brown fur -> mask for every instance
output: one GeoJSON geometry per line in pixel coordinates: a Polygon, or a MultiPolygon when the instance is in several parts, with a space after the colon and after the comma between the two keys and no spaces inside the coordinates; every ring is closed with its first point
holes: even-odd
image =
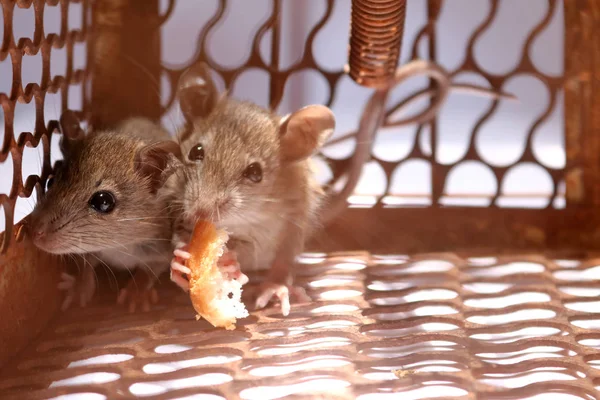
{"type": "Polygon", "coordinates": [[[330,110],[323,106],[308,106],[286,117],[281,118],[254,104],[230,99],[226,94],[218,95],[207,65],[198,62],[183,73],[178,84],[178,98],[188,125],[182,130],[183,182],[177,205],[183,209],[175,229],[174,244],[178,247],[186,244],[196,219],[208,219],[227,230],[232,238],[227,246],[236,252],[242,269],[271,268],[271,277],[281,283],[298,254],[303,250],[304,240],[316,224],[316,216],[325,194],[314,180],[308,159],[334,130],[335,120],[330,110]],[[244,171],[254,162],[262,166],[262,181],[254,182],[244,176],[244,171]],[[190,150],[199,144],[204,148],[204,160],[192,160],[188,155],[190,150]]]}
{"type": "Polygon", "coordinates": [[[170,258],[171,221],[168,217],[168,196],[164,193],[153,194],[151,178],[140,173],[135,164],[136,154],[147,144],[171,139],[167,133],[150,122],[142,120],[129,120],[114,132],[100,132],[91,134],[68,146],[63,166],[57,171],[53,185],[37,205],[30,219],[31,231],[43,232],[43,238],[33,239],[36,245],[46,251],[58,254],[76,253],[80,254],[95,253],[100,263],[105,261],[102,252],[113,251],[115,257],[130,258],[120,266],[128,268],[137,263],[141,266],[159,263],[166,269],[170,258]],[[116,207],[110,214],[100,214],[87,204],[92,195],[99,190],[108,190],[116,196],[116,207]]]}
{"type": "MultiPolygon", "coordinates": [[[[290,223],[300,228],[304,235],[309,234],[316,223],[316,215],[322,200],[323,192],[313,180],[308,159],[289,163],[282,162],[280,155],[279,124],[280,118],[251,103],[223,99],[207,117],[193,120],[190,124],[192,134],[182,144],[182,152],[184,159],[194,145],[201,143],[205,150],[205,160],[198,162],[186,161],[184,168],[185,183],[182,198],[184,212],[182,217],[189,233],[198,212],[208,213],[211,220],[230,231],[243,269],[268,268],[273,260],[286,226],[290,223]],[[251,182],[243,177],[244,169],[253,162],[259,162],[263,169],[263,177],[260,183],[251,182]],[[218,205],[224,201],[229,201],[225,206],[218,205]]],[[[301,242],[293,252],[301,251],[301,242]]]]}

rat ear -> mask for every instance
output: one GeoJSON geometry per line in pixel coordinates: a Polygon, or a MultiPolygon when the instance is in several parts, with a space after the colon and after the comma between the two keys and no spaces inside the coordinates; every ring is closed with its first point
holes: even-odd
{"type": "Polygon", "coordinates": [[[82,138],[84,134],[81,128],[79,119],[74,112],[70,110],[65,110],[67,111],[63,112],[60,118],[60,122],[62,137],[59,145],[60,149],[63,154],[65,158],[67,158],[73,146],[74,141],[82,138]]]}
{"type": "Polygon", "coordinates": [[[153,194],[164,184],[167,179],[173,172],[178,163],[181,158],[181,150],[179,146],[176,142],[170,140],[166,140],[147,145],[138,150],[134,159],[134,167],[141,175],[150,178],[151,190],[153,194]]]}
{"type": "Polygon", "coordinates": [[[177,94],[182,112],[187,121],[200,117],[205,117],[211,113],[218,101],[218,92],[214,83],[211,77],[209,68],[205,63],[201,62],[196,64],[184,71],[179,80],[177,90],[177,94]]]}
{"type": "Polygon", "coordinates": [[[285,162],[293,162],[302,160],[311,156],[316,150],[320,148],[331,135],[335,128],[335,119],[331,110],[325,106],[319,105],[312,105],[303,108],[283,118],[280,123],[280,137],[282,160],[285,162]]]}

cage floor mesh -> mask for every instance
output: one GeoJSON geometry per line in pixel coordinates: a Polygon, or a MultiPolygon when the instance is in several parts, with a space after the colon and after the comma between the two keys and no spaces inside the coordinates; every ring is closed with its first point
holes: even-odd
{"type": "Polygon", "coordinates": [[[447,254],[408,256],[376,256],[365,253],[341,254],[308,254],[302,260],[299,279],[315,302],[295,305],[289,318],[282,317],[277,306],[252,314],[233,331],[216,330],[197,320],[186,296],[168,285],[161,290],[162,300],[151,312],[129,315],[108,299],[85,309],[75,309],[61,316],[4,374],[0,382],[2,398],[39,398],[116,399],[138,397],[150,399],[192,398],[197,399],[273,399],[288,396],[303,398],[415,399],[440,397],[457,399],[598,398],[600,367],[600,259],[558,260],[540,256],[470,258],[447,254]]]}

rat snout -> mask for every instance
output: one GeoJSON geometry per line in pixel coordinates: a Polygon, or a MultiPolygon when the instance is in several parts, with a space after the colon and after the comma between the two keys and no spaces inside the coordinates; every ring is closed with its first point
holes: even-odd
{"type": "Polygon", "coordinates": [[[28,233],[34,245],[43,250],[52,253],[57,245],[55,230],[57,221],[57,217],[51,215],[45,212],[41,213],[35,210],[28,224],[28,233]]]}
{"type": "Polygon", "coordinates": [[[30,226],[29,231],[30,236],[32,241],[35,246],[43,250],[49,251],[47,247],[48,247],[47,239],[48,237],[47,233],[48,229],[47,224],[40,223],[30,226]]]}
{"type": "Polygon", "coordinates": [[[34,211],[30,216],[27,225],[27,232],[32,240],[35,242],[40,240],[45,236],[47,224],[40,218],[38,214],[34,211]]]}
{"type": "Polygon", "coordinates": [[[37,229],[32,230],[31,236],[34,241],[38,241],[44,238],[46,234],[45,230],[41,228],[37,228],[37,229]]]}
{"type": "Polygon", "coordinates": [[[221,221],[226,214],[228,210],[228,206],[230,202],[228,199],[216,201],[211,204],[204,204],[196,208],[193,213],[193,217],[195,221],[205,220],[210,221],[216,222],[221,221]]]}

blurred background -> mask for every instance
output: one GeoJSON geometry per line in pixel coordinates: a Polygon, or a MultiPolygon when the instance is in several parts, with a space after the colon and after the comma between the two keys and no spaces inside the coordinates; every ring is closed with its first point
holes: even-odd
{"type": "MultiPolygon", "coordinates": [[[[420,131],[418,125],[380,130],[373,147],[374,160],[367,164],[350,203],[358,207],[369,207],[386,194],[387,179],[380,162],[399,162],[386,195],[394,195],[387,205],[417,207],[431,206],[431,162],[453,166],[445,180],[441,205],[488,207],[495,193],[500,192],[495,204],[500,207],[539,208],[547,207],[564,208],[564,183],[559,182],[558,195],[553,198],[554,184],[549,172],[565,169],[563,92],[551,93],[542,79],[560,79],[563,74],[564,21],[562,1],[552,10],[547,0],[501,0],[495,19],[473,44],[477,66],[492,75],[509,75],[501,90],[515,95],[519,101],[501,100],[495,112],[481,123],[474,138],[473,128],[489,110],[494,100],[486,97],[456,92],[451,94],[439,115],[436,153],[432,154],[430,130],[426,124],[420,131]],[[530,47],[530,55],[536,74],[513,73],[521,61],[524,45],[529,33],[552,11],[550,24],[536,35],[530,47]],[[531,147],[537,163],[519,162],[526,147],[527,136],[532,127],[531,147]],[[462,161],[472,139],[481,161],[462,161]],[[498,183],[490,167],[510,167],[502,181],[498,183]],[[408,156],[419,148],[421,157],[408,156]]],[[[271,15],[271,0],[229,0],[225,15],[209,33],[208,55],[224,68],[232,69],[244,63],[250,54],[251,42],[258,28],[271,15]]],[[[198,38],[202,28],[218,9],[218,0],[179,0],[161,32],[162,62],[165,69],[178,70],[190,66],[196,55],[198,38]]],[[[488,16],[492,2],[480,0],[450,0],[445,2],[437,23],[436,61],[450,72],[460,69],[464,61],[469,38],[488,16]]],[[[283,0],[280,69],[286,69],[301,59],[307,35],[327,10],[325,0],[283,0]]],[[[315,37],[313,51],[317,64],[326,71],[340,71],[347,61],[351,0],[336,1],[332,16],[315,37]]],[[[328,83],[319,72],[307,69],[296,73],[287,81],[284,98],[278,111],[283,114],[309,104],[327,102],[330,96],[328,83]]],[[[345,75],[337,84],[332,106],[338,123],[334,138],[356,130],[364,104],[372,93],[372,89],[362,88],[345,75]]],[[[267,72],[251,68],[240,75],[231,89],[234,96],[267,105],[269,90],[267,72]]],[[[408,0],[401,64],[410,61],[414,42],[418,33],[427,22],[427,1],[408,0]]],[[[34,10],[15,7],[15,38],[33,37],[34,10]]],[[[17,104],[15,115],[15,134],[34,130],[35,105],[17,104]]],[[[23,85],[42,80],[42,55],[23,58],[23,85]]],[[[41,171],[41,144],[36,148],[27,148],[24,154],[22,180],[41,171]]],[[[416,77],[392,91],[390,105],[429,85],[428,78],[416,77]]],[[[323,149],[324,155],[333,160],[348,158],[355,148],[354,138],[323,149]]],[[[57,33],[60,28],[59,6],[46,6],[44,17],[45,34],[57,33]]],[[[44,117],[46,122],[60,117],[61,94],[46,95],[44,117]]],[[[12,63],[8,57],[0,63],[0,92],[9,93],[12,80],[12,63]]],[[[64,75],[66,70],[66,50],[52,49],[51,76],[64,75]]],[[[161,119],[166,128],[174,133],[183,120],[175,102],[161,119]]],[[[13,175],[11,157],[0,166],[0,193],[9,193],[13,175]]],[[[481,74],[461,71],[454,78],[454,82],[491,86],[481,74]]],[[[69,7],[69,29],[81,28],[84,16],[81,4],[71,3],[69,7]]],[[[84,103],[82,84],[69,87],[68,108],[78,110],[84,103]]],[[[18,199],[15,217],[16,223],[32,210],[35,199],[18,199]]],[[[159,82],[149,82],[166,105],[171,88],[166,76],[159,82]]],[[[86,67],[86,44],[76,44],[74,52],[74,69],[86,67]]],[[[318,157],[319,179],[325,184],[331,177],[331,171],[322,157],[318,157]]],[[[270,60],[271,37],[268,33],[259,44],[264,61],[270,60]]],[[[52,162],[61,157],[57,147],[61,135],[53,135],[52,162]]],[[[430,58],[425,45],[417,47],[419,58],[430,58]]],[[[410,115],[419,112],[428,102],[415,103],[410,115]]],[[[0,109],[0,133],[4,136],[4,115],[0,109]]],[[[168,0],[161,0],[162,13],[168,8],[168,0]]],[[[4,226],[4,214],[0,213],[0,226],[4,226]]]]}

